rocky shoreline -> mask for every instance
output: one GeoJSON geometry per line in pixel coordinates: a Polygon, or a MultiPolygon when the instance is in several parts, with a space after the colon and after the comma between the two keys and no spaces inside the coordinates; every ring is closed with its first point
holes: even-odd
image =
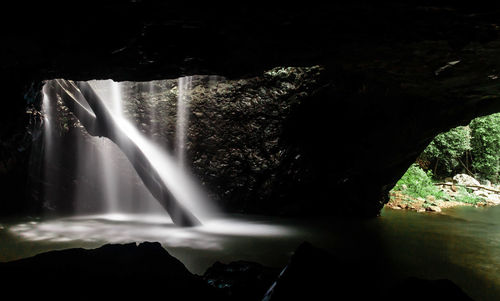
{"type": "Polygon", "coordinates": [[[390,200],[384,207],[396,210],[410,210],[420,212],[442,212],[442,209],[460,206],[473,206],[478,207],[495,206],[500,204],[500,185],[493,185],[488,182],[482,184],[471,176],[464,174],[459,174],[451,178],[447,178],[443,183],[434,183],[440,190],[450,196],[450,199],[437,199],[433,196],[429,195],[424,198],[420,197],[417,198],[407,195],[404,190],[400,191],[390,191],[390,200]],[[460,199],[460,188],[469,190],[479,200],[476,202],[468,202],[460,199]]]}

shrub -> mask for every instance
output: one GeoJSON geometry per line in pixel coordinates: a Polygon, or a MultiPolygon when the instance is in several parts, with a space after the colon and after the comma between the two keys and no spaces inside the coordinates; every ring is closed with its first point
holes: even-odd
{"type": "Polygon", "coordinates": [[[449,195],[442,191],[433,184],[431,171],[426,172],[417,165],[419,164],[412,164],[406,172],[396,184],[392,190],[402,191],[406,195],[416,198],[420,197],[425,199],[427,196],[431,195],[438,199],[445,199],[449,200],[449,195]]]}
{"type": "Polygon", "coordinates": [[[499,182],[500,166],[500,113],[474,119],[470,124],[471,133],[472,159],[472,166],[481,178],[490,180],[495,183],[499,182]]]}
{"type": "Polygon", "coordinates": [[[457,201],[471,204],[476,204],[483,201],[483,199],[477,196],[470,192],[464,187],[458,186],[458,194],[456,197],[456,199],[457,201]]]}

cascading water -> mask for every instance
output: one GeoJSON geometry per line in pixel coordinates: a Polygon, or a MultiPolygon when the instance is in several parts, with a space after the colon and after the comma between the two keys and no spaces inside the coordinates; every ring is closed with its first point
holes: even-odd
{"type": "MultiPolygon", "coordinates": [[[[133,183],[137,180],[127,175],[134,173],[128,162],[119,149],[113,142],[106,138],[100,137],[93,137],[97,144],[97,154],[96,158],[99,163],[101,173],[99,177],[102,184],[103,192],[103,198],[102,198],[104,213],[109,214],[117,214],[129,212],[154,213],[155,207],[150,205],[155,202],[144,191],[140,194],[141,200],[139,203],[142,206],[137,206],[133,199],[136,197],[133,183]]],[[[120,83],[109,80],[104,81],[94,81],[90,82],[96,92],[101,94],[102,98],[106,101],[107,107],[112,114],[118,118],[123,118],[123,113],[122,96],[120,83]]]]}
{"type": "MultiPolygon", "coordinates": [[[[169,154],[168,148],[163,148],[153,143],[152,139],[138,129],[137,122],[125,114],[124,99],[130,102],[136,99],[136,91],[129,89],[130,83],[117,83],[110,80],[104,81],[92,81],[88,83],[97,96],[101,99],[109,117],[115,127],[107,130],[114,133],[107,133],[113,142],[106,138],[100,137],[86,137],[89,135],[77,135],[76,143],[78,152],[76,167],[80,179],[92,182],[95,188],[91,189],[84,185],[77,185],[74,198],[76,202],[76,214],[82,214],[86,212],[87,205],[86,200],[97,198],[101,200],[101,212],[106,214],[127,213],[163,213],[163,209],[143,185],[138,185],[140,181],[131,165],[138,151],[142,154],[159,178],[153,181],[160,180],[177,203],[200,221],[206,221],[216,216],[216,211],[210,203],[204,193],[185,169],[185,146],[188,115],[187,105],[189,101],[189,91],[191,87],[191,77],[179,79],[175,148],[176,156],[169,154]],[[142,190],[137,187],[142,186],[142,190]]],[[[63,86],[70,82],[58,81],[53,83],[63,87],[59,93],[69,93],[63,86]]],[[[154,83],[146,83],[146,89],[150,93],[156,90],[154,83]]],[[[51,100],[46,97],[44,106],[50,107],[51,100]]],[[[48,149],[47,153],[53,155],[53,151],[48,149]]],[[[50,139],[51,135],[47,134],[45,139],[50,139]]],[[[87,107],[86,111],[90,112],[91,108],[87,107]]],[[[48,140],[47,144],[55,144],[48,140]]],[[[162,117],[153,116],[153,119],[162,117]]],[[[153,130],[150,134],[155,134],[153,130]]]]}
{"type": "Polygon", "coordinates": [[[188,125],[188,107],[190,100],[190,94],[192,87],[192,77],[190,76],[178,78],[178,86],[177,109],[177,114],[176,137],[176,153],[180,166],[183,167],[185,163],[186,141],[186,129],[188,125]]]}
{"type": "MultiPolygon", "coordinates": [[[[42,111],[43,115],[43,161],[44,166],[42,176],[45,182],[45,183],[49,183],[49,179],[54,179],[56,175],[52,173],[51,164],[54,160],[55,153],[54,149],[56,142],[53,136],[54,132],[53,126],[55,115],[53,109],[55,109],[51,106],[52,102],[46,92],[46,86],[44,86],[43,89],[42,111]]],[[[44,184],[43,191],[44,195],[43,197],[45,201],[44,206],[47,209],[51,207],[51,202],[55,194],[54,186],[49,184],[44,184]]]]}

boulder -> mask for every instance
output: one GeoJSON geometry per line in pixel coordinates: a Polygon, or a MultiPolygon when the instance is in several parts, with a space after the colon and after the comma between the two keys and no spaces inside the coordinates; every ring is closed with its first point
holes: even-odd
{"type": "Polygon", "coordinates": [[[480,186],[480,185],[479,181],[474,178],[473,177],[466,174],[458,174],[453,177],[454,182],[459,185],[465,185],[463,186],[470,185],[475,185],[480,186]]]}
{"type": "Polygon", "coordinates": [[[131,243],[122,245],[106,245],[96,249],[88,250],[79,248],[48,252],[28,258],[6,263],[0,263],[0,283],[2,283],[2,294],[20,300],[33,300],[38,299],[45,300],[153,300],[158,298],[159,293],[163,295],[162,299],[175,300],[203,300],[219,298],[216,291],[208,285],[198,276],[191,274],[181,262],[172,256],[158,243],[142,243],[138,245],[131,243]]]}
{"type": "Polygon", "coordinates": [[[221,292],[224,296],[233,300],[261,300],[268,289],[276,279],[281,269],[266,267],[258,263],[245,261],[237,261],[226,264],[217,262],[208,269],[203,276],[204,281],[221,292]]]}
{"type": "Polygon", "coordinates": [[[489,203],[493,204],[494,205],[499,205],[500,203],[500,195],[498,194],[490,194],[487,199],[486,201],[489,203]]]}
{"type": "Polygon", "coordinates": [[[432,205],[428,207],[427,206],[426,211],[435,212],[440,212],[442,211],[440,207],[436,206],[432,206],[432,205]]]}
{"type": "Polygon", "coordinates": [[[476,190],[472,192],[474,193],[473,194],[480,197],[487,198],[493,193],[490,193],[490,192],[483,190],[476,190]]]}
{"type": "Polygon", "coordinates": [[[432,202],[436,201],[436,200],[435,196],[431,195],[429,195],[425,198],[429,201],[432,202]]]}

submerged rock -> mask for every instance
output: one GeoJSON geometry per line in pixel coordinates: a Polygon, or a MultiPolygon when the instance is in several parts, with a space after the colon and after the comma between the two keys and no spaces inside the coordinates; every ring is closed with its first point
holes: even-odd
{"type": "Polygon", "coordinates": [[[432,205],[428,207],[427,206],[426,211],[436,212],[440,212],[442,211],[440,207],[438,206],[432,206],[432,205]]]}

